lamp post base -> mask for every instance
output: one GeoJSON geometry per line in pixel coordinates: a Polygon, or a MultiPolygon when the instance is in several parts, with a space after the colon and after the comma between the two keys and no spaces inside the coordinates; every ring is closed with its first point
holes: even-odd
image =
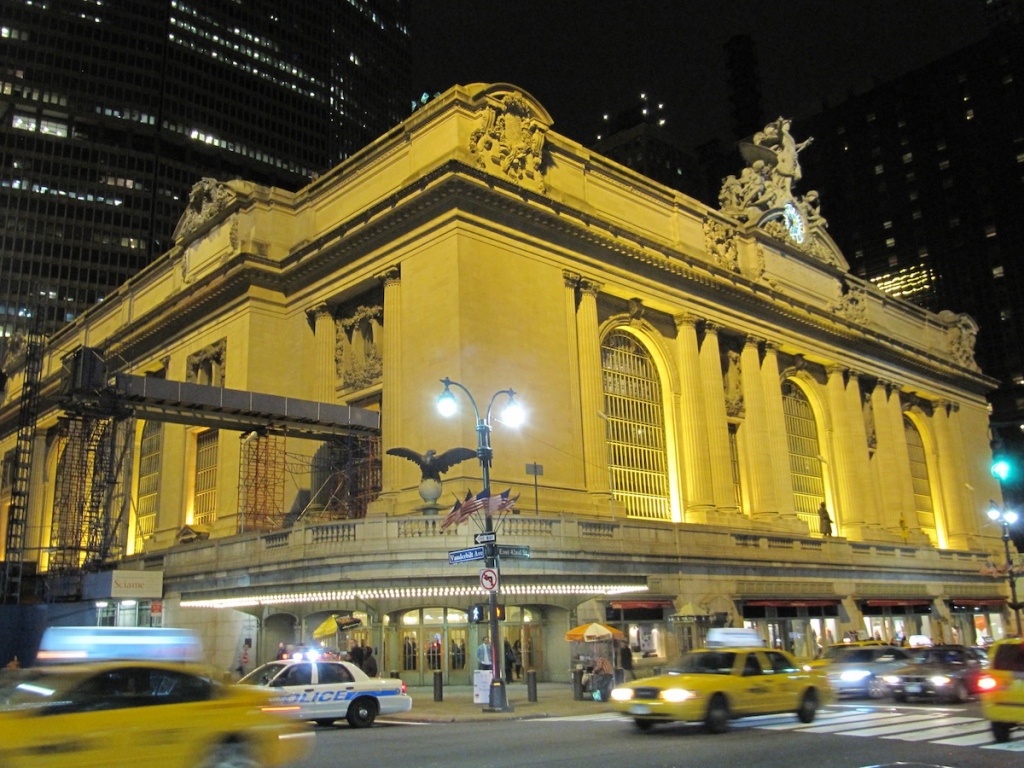
{"type": "Polygon", "coordinates": [[[489,707],[482,710],[485,712],[511,712],[515,709],[508,704],[505,685],[503,680],[492,680],[489,691],[489,707]]]}

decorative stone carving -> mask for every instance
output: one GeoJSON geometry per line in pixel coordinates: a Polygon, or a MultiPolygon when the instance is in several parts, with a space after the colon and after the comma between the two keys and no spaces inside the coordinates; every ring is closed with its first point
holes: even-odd
{"type": "Polygon", "coordinates": [[[863,287],[848,283],[845,279],[836,282],[836,298],[829,306],[830,311],[852,322],[863,324],[867,321],[867,292],[863,287]]]}
{"type": "Polygon", "coordinates": [[[382,323],[383,307],[378,305],[369,307],[360,306],[348,317],[337,321],[338,328],[335,360],[338,377],[344,389],[361,389],[369,386],[380,380],[383,371],[382,348],[382,323]]]}
{"type": "Polygon", "coordinates": [[[226,206],[232,196],[226,184],[209,177],[204,177],[191,188],[188,205],[178,222],[172,236],[176,242],[187,237],[195,232],[206,222],[217,216],[226,206]]]}
{"type": "Polygon", "coordinates": [[[227,347],[226,339],[221,339],[188,356],[186,363],[186,382],[221,387],[225,386],[226,351],[227,347]]]}
{"type": "Polygon", "coordinates": [[[520,92],[509,92],[488,102],[479,127],[471,134],[469,149],[476,157],[477,165],[490,173],[504,176],[518,185],[527,186],[540,192],[546,190],[543,178],[544,150],[547,127],[533,112],[527,101],[520,92]]]}
{"type": "Polygon", "coordinates": [[[629,300],[628,306],[629,322],[632,327],[640,327],[643,322],[645,310],[642,300],[634,298],[629,300]]]}
{"type": "Polygon", "coordinates": [[[747,164],[738,177],[731,175],[724,179],[719,195],[719,204],[722,212],[737,219],[760,227],[773,238],[790,244],[819,260],[842,266],[836,247],[824,233],[828,223],[821,213],[820,195],[814,189],[801,198],[794,195],[793,186],[803,177],[798,154],[814,140],[809,138],[798,144],[790,132],[791,121],[780,117],[755,134],[750,142],[739,142],[739,149],[747,164]]]}
{"type": "Polygon", "coordinates": [[[735,230],[706,215],[703,222],[703,228],[705,240],[705,247],[717,266],[732,272],[739,272],[738,250],[734,241],[735,230]]]}
{"type": "Polygon", "coordinates": [[[743,417],[745,413],[742,382],[742,371],[740,361],[740,353],[734,350],[727,350],[726,355],[726,365],[723,380],[726,410],[728,417],[743,417]]]}
{"type": "Polygon", "coordinates": [[[859,391],[862,409],[862,415],[865,429],[868,451],[875,451],[877,448],[877,435],[873,401],[869,394],[859,391]]]}
{"type": "Polygon", "coordinates": [[[975,321],[968,315],[964,313],[955,313],[949,310],[945,310],[939,313],[939,317],[949,328],[949,336],[948,349],[951,357],[956,364],[974,371],[979,371],[980,369],[975,360],[975,351],[976,339],[979,327],[975,321]]]}

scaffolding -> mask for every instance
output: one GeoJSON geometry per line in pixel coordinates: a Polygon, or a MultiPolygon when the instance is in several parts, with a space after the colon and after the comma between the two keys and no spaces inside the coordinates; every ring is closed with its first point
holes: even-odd
{"type": "Polygon", "coordinates": [[[312,489],[310,500],[296,517],[296,521],[355,519],[366,517],[368,504],[379,495],[381,488],[381,472],[380,437],[375,435],[354,435],[334,438],[324,443],[313,457],[309,467],[312,489]]]}
{"type": "Polygon", "coordinates": [[[131,455],[135,419],[79,414],[70,414],[59,421],[58,430],[61,443],[56,479],[49,549],[48,589],[50,600],[78,594],[81,571],[98,569],[106,560],[124,555],[124,522],[130,501],[131,455]]]}
{"type": "Polygon", "coordinates": [[[19,604],[22,597],[22,585],[25,567],[25,550],[32,462],[38,412],[39,388],[43,354],[43,342],[38,329],[41,322],[37,319],[33,324],[33,329],[24,341],[24,376],[18,420],[18,428],[15,447],[12,459],[12,477],[11,500],[8,511],[8,522],[5,540],[5,561],[0,602],[19,604]]]}
{"type": "Polygon", "coordinates": [[[243,434],[241,441],[241,453],[239,465],[239,532],[254,531],[273,531],[284,527],[285,521],[284,498],[286,475],[286,437],[266,434],[258,431],[243,434]]]}

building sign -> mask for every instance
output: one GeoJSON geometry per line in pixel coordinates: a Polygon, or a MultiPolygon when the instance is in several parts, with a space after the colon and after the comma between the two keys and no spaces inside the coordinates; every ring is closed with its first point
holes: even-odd
{"type": "Polygon", "coordinates": [[[93,574],[86,574],[83,581],[83,600],[109,599],[150,599],[162,597],[163,583],[163,571],[146,571],[116,570],[93,574]]]}

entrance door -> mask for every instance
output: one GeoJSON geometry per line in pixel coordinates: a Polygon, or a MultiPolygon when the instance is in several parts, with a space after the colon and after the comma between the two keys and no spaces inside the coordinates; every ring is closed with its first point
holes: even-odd
{"type": "Polygon", "coordinates": [[[448,639],[447,648],[448,680],[449,684],[466,685],[471,684],[472,680],[471,674],[472,668],[467,650],[469,642],[467,627],[449,627],[447,631],[448,639]]]}
{"type": "Polygon", "coordinates": [[[419,635],[417,630],[409,629],[403,629],[401,639],[400,664],[400,676],[408,685],[423,685],[420,676],[419,649],[419,635]]]}

